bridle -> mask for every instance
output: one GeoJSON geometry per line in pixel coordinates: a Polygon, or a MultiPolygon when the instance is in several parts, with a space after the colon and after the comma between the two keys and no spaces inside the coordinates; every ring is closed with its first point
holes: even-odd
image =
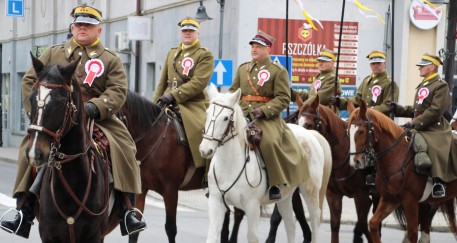
{"type": "Polygon", "coordinates": [[[235,112],[233,108],[228,106],[224,105],[214,102],[211,103],[214,104],[213,112],[213,115],[211,118],[211,121],[209,122],[208,127],[204,128],[203,133],[203,139],[206,139],[212,141],[217,141],[218,143],[218,147],[223,145],[229,140],[237,136],[237,134],[235,130],[234,121],[234,114],[235,112]],[[222,137],[218,138],[214,137],[215,122],[217,117],[221,114],[224,109],[227,109],[231,111],[228,124],[225,131],[224,132],[221,136],[222,137]],[[216,108],[217,106],[222,107],[222,108],[216,116],[213,116],[216,112],[216,108]],[[211,133],[210,130],[211,126],[212,128],[211,133]]]}
{"type": "Polygon", "coordinates": [[[61,138],[66,135],[71,128],[76,124],[76,118],[77,108],[73,101],[72,95],[73,91],[73,87],[71,85],[63,84],[54,84],[38,81],[37,81],[34,86],[38,93],[37,110],[34,117],[31,117],[31,122],[28,128],[28,133],[35,132],[44,133],[53,138],[53,142],[51,144],[51,154],[49,159],[51,160],[51,155],[55,155],[60,147],[61,143],[60,142],[61,138]],[[38,114],[40,110],[43,118],[44,116],[44,109],[46,100],[55,90],[61,88],[66,90],[68,94],[67,94],[65,106],[64,119],[60,127],[56,131],[52,131],[42,125],[42,120],[39,121],[40,124],[38,124],[38,114]],[[45,87],[52,90],[42,98],[42,95],[39,88],[41,86],[45,87]]]}
{"type": "Polygon", "coordinates": [[[309,116],[313,118],[313,122],[314,122],[316,126],[316,130],[320,133],[322,134],[322,119],[320,115],[320,111],[318,106],[315,110],[316,112],[316,114],[311,113],[307,112],[303,112],[302,111],[301,116],[309,116]]]}
{"type": "MultiPolygon", "coordinates": [[[[363,150],[352,152],[350,151],[349,155],[351,156],[354,155],[363,154],[365,163],[365,167],[374,166],[376,165],[376,161],[379,157],[379,154],[376,154],[372,143],[375,132],[375,129],[371,120],[369,113],[366,113],[367,119],[366,121],[354,122],[348,125],[348,133],[349,135],[349,130],[352,124],[359,126],[362,125],[366,125],[367,127],[367,136],[364,148],[361,149],[363,150]]],[[[383,153],[384,154],[387,152],[383,153]]]]}

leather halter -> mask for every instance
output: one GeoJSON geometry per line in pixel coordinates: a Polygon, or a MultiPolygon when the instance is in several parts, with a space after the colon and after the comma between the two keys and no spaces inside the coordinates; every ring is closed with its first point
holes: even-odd
{"type": "Polygon", "coordinates": [[[214,102],[211,103],[215,105],[215,107],[214,105],[213,117],[211,117],[211,120],[207,127],[203,132],[203,139],[205,139],[218,142],[218,146],[222,146],[224,143],[238,135],[235,131],[234,122],[234,109],[231,107],[214,102]],[[224,109],[228,109],[232,112],[230,116],[230,121],[229,121],[225,131],[221,136],[220,138],[214,138],[215,122],[217,117],[221,114],[224,109]],[[215,117],[214,115],[216,112],[216,106],[223,107],[215,117]],[[212,126],[212,131],[210,132],[209,130],[212,126]],[[228,135],[231,134],[230,136],[228,135]]]}

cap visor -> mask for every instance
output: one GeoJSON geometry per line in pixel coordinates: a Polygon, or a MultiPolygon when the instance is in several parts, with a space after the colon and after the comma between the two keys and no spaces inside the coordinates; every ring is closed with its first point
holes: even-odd
{"type": "Polygon", "coordinates": [[[249,43],[251,46],[254,42],[255,43],[259,44],[263,46],[267,46],[268,48],[268,46],[263,40],[259,39],[254,39],[249,42],[249,43]]]}
{"type": "Polygon", "coordinates": [[[199,29],[197,27],[190,25],[185,25],[181,27],[181,30],[192,30],[196,31],[199,29]]]}
{"type": "Polygon", "coordinates": [[[327,62],[334,61],[330,58],[325,56],[321,56],[316,59],[319,61],[323,61],[327,62]]]}
{"type": "Polygon", "coordinates": [[[373,58],[369,59],[369,63],[382,63],[386,61],[385,59],[376,57],[377,58],[373,58]]]}
{"type": "Polygon", "coordinates": [[[101,22],[96,19],[89,17],[83,16],[79,16],[74,19],[73,23],[82,23],[91,24],[95,25],[100,23],[101,22]]]}
{"type": "Polygon", "coordinates": [[[423,60],[422,61],[416,64],[416,66],[426,66],[434,63],[430,62],[432,61],[423,60]]]}

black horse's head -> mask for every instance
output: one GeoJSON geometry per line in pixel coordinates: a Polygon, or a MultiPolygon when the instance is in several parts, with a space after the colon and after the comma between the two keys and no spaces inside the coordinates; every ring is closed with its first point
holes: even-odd
{"type": "Polygon", "coordinates": [[[28,142],[26,150],[26,155],[31,165],[39,166],[48,161],[60,147],[62,138],[67,134],[76,122],[82,119],[82,115],[79,111],[82,106],[81,96],[78,84],[73,84],[72,79],[73,74],[77,66],[78,60],[65,67],[57,65],[52,65],[45,67],[43,63],[37,58],[31,55],[33,64],[36,74],[36,81],[29,96],[29,100],[31,105],[30,120],[30,125],[28,129],[28,142]]]}

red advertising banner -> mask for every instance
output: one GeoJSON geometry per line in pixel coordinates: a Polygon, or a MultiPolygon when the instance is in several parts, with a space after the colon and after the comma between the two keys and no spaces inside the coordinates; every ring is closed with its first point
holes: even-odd
{"type": "MultiPolygon", "coordinates": [[[[289,20],[288,27],[288,45],[286,45],[285,30],[285,19],[258,18],[258,28],[276,38],[274,43],[270,52],[271,55],[286,55],[286,50],[292,58],[292,84],[311,84],[319,72],[317,62],[317,58],[322,48],[338,51],[338,44],[340,25],[340,21],[321,21],[323,29],[318,27],[317,31],[313,29],[307,24],[305,20],[289,20]]],[[[358,44],[358,22],[344,22],[343,27],[340,55],[339,72],[340,81],[341,85],[356,85],[356,79],[357,60],[358,44]]]]}

